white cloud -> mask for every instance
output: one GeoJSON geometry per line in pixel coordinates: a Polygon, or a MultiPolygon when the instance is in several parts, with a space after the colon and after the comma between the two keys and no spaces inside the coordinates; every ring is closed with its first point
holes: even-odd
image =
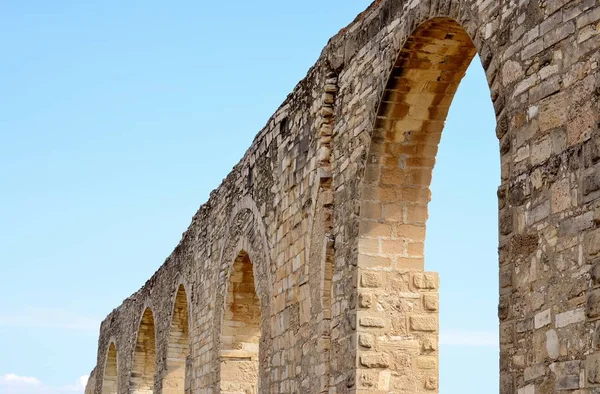
{"type": "Polygon", "coordinates": [[[37,378],[24,376],[20,376],[13,374],[7,374],[0,377],[0,385],[26,385],[30,386],[33,385],[35,386],[41,383],[37,378]]]}
{"type": "Polygon", "coordinates": [[[89,375],[83,375],[85,376],[81,376],[77,381],[77,384],[84,389],[89,379],[89,375]]]}
{"type": "Polygon", "coordinates": [[[52,308],[31,308],[21,311],[0,315],[0,327],[17,328],[42,328],[46,329],[51,328],[70,330],[83,331],[96,334],[99,330],[100,320],[93,317],[81,315],[68,310],[52,308]]]}
{"type": "Polygon", "coordinates": [[[499,347],[498,333],[494,331],[475,331],[453,330],[442,330],[440,334],[440,344],[443,345],[477,347],[499,347]]]}
{"type": "Polygon", "coordinates": [[[0,376],[0,387],[3,394],[79,394],[84,393],[85,387],[89,376],[82,376],[79,378],[72,384],[56,386],[47,385],[35,377],[21,376],[11,373],[0,376]]]}

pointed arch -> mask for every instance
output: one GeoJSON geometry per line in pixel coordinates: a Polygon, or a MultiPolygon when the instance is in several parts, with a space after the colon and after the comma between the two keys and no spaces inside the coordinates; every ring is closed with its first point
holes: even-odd
{"type": "Polygon", "coordinates": [[[359,239],[359,253],[365,261],[378,257],[376,265],[386,264],[408,270],[424,270],[423,249],[427,216],[427,206],[430,199],[430,184],[438,146],[452,99],[468,67],[476,53],[476,49],[467,32],[454,20],[447,18],[434,18],[419,26],[407,40],[392,69],[378,109],[363,178],[362,188],[359,239]]]}
{"type": "Polygon", "coordinates": [[[214,360],[216,373],[211,387],[215,392],[228,393],[233,391],[225,389],[222,381],[228,377],[225,371],[230,367],[235,369],[236,364],[247,377],[247,383],[242,385],[238,380],[239,374],[234,374],[234,379],[229,386],[232,390],[243,385],[247,391],[256,393],[268,390],[271,385],[271,362],[273,351],[273,338],[271,334],[271,319],[273,315],[274,297],[274,289],[272,283],[272,266],[269,244],[264,232],[265,228],[252,198],[242,198],[232,208],[225,232],[219,256],[219,283],[218,290],[215,294],[214,303],[217,309],[214,324],[213,338],[217,345],[214,360]],[[252,290],[252,309],[257,317],[251,326],[258,333],[253,341],[238,341],[236,346],[240,348],[254,347],[252,355],[245,360],[241,357],[241,352],[236,352],[231,340],[224,337],[224,326],[232,321],[231,311],[233,295],[230,293],[235,286],[252,290]],[[241,286],[232,284],[240,272],[245,272],[245,283],[252,283],[252,286],[241,286]]]}
{"type": "Polygon", "coordinates": [[[257,295],[254,276],[254,268],[247,252],[241,251],[236,258],[229,276],[220,339],[220,390],[221,394],[230,393],[257,393],[258,387],[259,361],[259,345],[261,337],[261,308],[260,301],[257,295]]]}
{"type": "Polygon", "coordinates": [[[189,314],[187,296],[184,285],[179,284],[174,303],[169,332],[168,345],[167,351],[166,376],[163,382],[163,394],[181,394],[185,393],[188,373],[186,370],[186,362],[189,355],[190,348],[189,341],[189,314]]]}
{"type": "Polygon", "coordinates": [[[118,390],[118,377],[117,350],[114,342],[112,340],[109,345],[106,357],[104,368],[104,374],[102,382],[102,394],[117,394],[118,390]]]}
{"type": "Polygon", "coordinates": [[[442,133],[450,106],[460,83],[477,51],[469,35],[459,23],[450,18],[433,18],[417,27],[406,41],[391,70],[388,81],[378,106],[362,182],[359,226],[358,257],[360,297],[358,315],[358,366],[357,380],[360,388],[367,388],[374,348],[382,350],[378,383],[378,390],[386,391],[399,383],[384,376],[402,376],[402,366],[389,361],[397,357],[393,349],[412,347],[413,356],[431,361],[430,366],[421,370],[416,366],[402,384],[411,391],[419,391],[423,388],[434,391],[438,389],[438,274],[424,272],[424,248],[432,174],[442,133]],[[384,294],[377,288],[387,286],[384,294]]]}
{"type": "Polygon", "coordinates": [[[156,350],[155,323],[153,313],[151,309],[148,307],[145,309],[140,322],[135,345],[133,361],[133,366],[130,377],[130,394],[149,394],[153,393],[154,387],[154,382],[156,370],[156,350]]]}

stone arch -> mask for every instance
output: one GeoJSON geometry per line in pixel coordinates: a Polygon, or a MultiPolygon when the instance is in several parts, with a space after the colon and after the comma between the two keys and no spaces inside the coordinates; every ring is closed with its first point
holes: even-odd
{"type": "Polygon", "coordinates": [[[104,366],[104,373],[102,381],[102,394],[117,394],[118,390],[118,356],[116,346],[114,341],[111,341],[108,348],[104,366]]]}
{"type": "MultiPolygon", "coordinates": [[[[264,308],[271,305],[270,298],[272,294],[272,265],[270,252],[272,248],[266,236],[266,229],[254,200],[249,195],[240,199],[231,210],[224,237],[224,241],[219,256],[220,267],[219,280],[220,285],[224,285],[230,273],[231,265],[241,250],[245,250],[249,255],[254,267],[255,278],[259,279],[256,283],[257,293],[264,308]]],[[[266,314],[271,313],[270,308],[266,314]]]]}
{"type": "MultiPolygon", "coordinates": [[[[267,237],[267,230],[261,218],[260,212],[253,198],[249,196],[243,196],[234,205],[231,210],[227,224],[226,230],[227,240],[233,232],[234,234],[236,230],[232,228],[235,224],[240,222],[240,214],[245,218],[247,214],[252,216],[252,224],[257,237],[257,247],[260,246],[260,249],[270,261],[270,252],[272,246],[267,237]],[[248,211],[245,214],[244,211],[248,211]]],[[[220,261],[222,261],[223,255],[227,250],[224,244],[220,254],[220,261]]],[[[269,265],[269,269],[265,270],[265,274],[271,276],[271,270],[269,265]]]]}
{"type": "Polygon", "coordinates": [[[361,187],[358,251],[359,285],[358,332],[358,363],[357,382],[359,389],[376,387],[384,391],[401,386],[415,392],[438,389],[437,355],[438,339],[438,279],[436,274],[424,272],[424,246],[430,196],[429,188],[438,147],[447,114],[456,91],[477,50],[469,34],[456,20],[437,16],[417,26],[405,42],[392,68],[377,109],[361,187]],[[407,376],[406,368],[413,369],[407,376]],[[410,363],[411,358],[421,362],[410,363]]]}
{"type": "Polygon", "coordinates": [[[163,381],[163,394],[184,394],[189,383],[188,359],[190,351],[189,326],[189,313],[187,293],[183,284],[178,284],[171,317],[167,347],[166,375],[163,381]]]}
{"type": "Polygon", "coordinates": [[[151,307],[146,307],[141,317],[137,334],[135,348],[134,347],[133,365],[130,377],[130,394],[148,394],[153,393],[156,370],[156,340],[154,316],[151,307]]]}
{"type": "MultiPolygon", "coordinates": [[[[271,264],[268,243],[261,230],[262,224],[255,214],[259,213],[253,209],[254,202],[249,198],[241,200],[233,209],[228,225],[220,255],[220,267],[218,287],[215,302],[216,309],[214,339],[216,346],[216,360],[217,382],[222,381],[221,350],[224,344],[230,346],[223,341],[222,333],[228,318],[227,314],[228,296],[230,296],[231,282],[238,275],[246,278],[241,286],[247,293],[252,288],[257,298],[260,312],[259,337],[258,347],[255,354],[249,357],[257,359],[257,382],[249,386],[250,392],[259,392],[268,386],[270,365],[268,361],[272,352],[271,331],[272,302],[273,290],[271,276],[271,264]],[[252,278],[252,286],[249,282],[248,278],[252,278]]],[[[218,383],[214,390],[218,392],[227,393],[218,383]]]]}
{"type": "Polygon", "coordinates": [[[222,324],[220,346],[220,393],[235,393],[239,392],[258,393],[259,347],[261,332],[261,306],[256,290],[253,265],[247,252],[241,250],[235,260],[229,277],[222,324]]]}

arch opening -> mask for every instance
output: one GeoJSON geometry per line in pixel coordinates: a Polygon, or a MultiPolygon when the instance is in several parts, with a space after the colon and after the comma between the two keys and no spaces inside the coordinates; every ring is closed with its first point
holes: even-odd
{"type": "Polygon", "coordinates": [[[118,386],[118,379],[117,356],[117,351],[114,342],[111,342],[109,346],[104,367],[104,375],[102,383],[102,394],[117,394],[118,386]]]}
{"type": "Polygon", "coordinates": [[[187,295],[184,286],[180,285],[178,288],[175,300],[169,333],[167,356],[166,376],[163,382],[163,394],[184,394],[189,387],[189,372],[186,367],[188,363],[189,349],[189,315],[187,299],[187,295]]]}
{"type": "Polygon", "coordinates": [[[145,308],[138,331],[134,353],[133,366],[130,377],[130,392],[133,394],[151,394],[154,390],[154,382],[156,370],[156,351],[155,324],[153,314],[150,308],[145,308]]]}
{"type": "Polygon", "coordinates": [[[446,18],[434,18],[420,25],[407,40],[392,69],[378,108],[365,168],[362,187],[358,247],[359,284],[358,333],[358,360],[357,387],[386,391],[400,388],[412,392],[437,392],[439,388],[439,303],[437,274],[424,271],[424,256],[428,205],[431,199],[430,187],[439,144],[449,110],[458,87],[477,51],[467,32],[456,21],[446,18]]]}
{"type": "Polygon", "coordinates": [[[220,393],[225,394],[243,393],[248,394],[258,393],[259,359],[259,347],[261,332],[260,328],[261,316],[260,302],[255,289],[255,281],[252,262],[246,252],[241,252],[234,261],[228,284],[220,340],[220,393]]]}

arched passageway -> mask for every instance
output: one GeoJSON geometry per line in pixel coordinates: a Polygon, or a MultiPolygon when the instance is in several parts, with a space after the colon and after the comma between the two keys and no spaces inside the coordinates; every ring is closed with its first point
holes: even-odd
{"type": "Polygon", "coordinates": [[[359,254],[360,294],[358,316],[358,366],[357,383],[359,387],[371,390],[375,387],[382,392],[401,388],[411,392],[429,392],[438,390],[439,331],[438,314],[439,306],[437,274],[424,272],[424,249],[432,173],[440,140],[450,106],[459,85],[477,50],[465,30],[455,21],[445,18],[435,18],[419,26],[407,40],[393,67],[379,106],[368,155],[362,189],[359,234],[359,254]]]}
{"type": "Polygon", "coordinates": [[[102,394],[117,394],[118,386],[118,380],[117,357],[117,351],[114,342],[111,342],[109,346],[104,367],[104,376],[102,382],[102,394]]]}
{"type": "Polygon", "coordinates": [[[256,293],[253,266],[247,253],[242,251],[235,260],[229,279],[222,325],[220,359],[220,394],[246,393],[251,394],[258,393],[259,352],[261,312],[259,299],[256,293]]]}
{"type": "Polygon", "coordinates": [[[184,286],[180,285],[177,292],[174,305],[169,334],[167,356],[167,368],[166,375],[163,381],[163,394],[184,394],[189,383],[186,380],[187,375],[186,366],[186,361],[189,354],[189,321],[187,297],[184,286]]]}
{"type": "Polygon", "coordinates": [[[153,314],[150,308],[146,308],[143,314],[138,331],[133,360],[133,366],[130,377],[130,394],[149,394],[153,393],[154,387],[154,382],[156,370],[156,351],[155,324],[153,314]]]}

